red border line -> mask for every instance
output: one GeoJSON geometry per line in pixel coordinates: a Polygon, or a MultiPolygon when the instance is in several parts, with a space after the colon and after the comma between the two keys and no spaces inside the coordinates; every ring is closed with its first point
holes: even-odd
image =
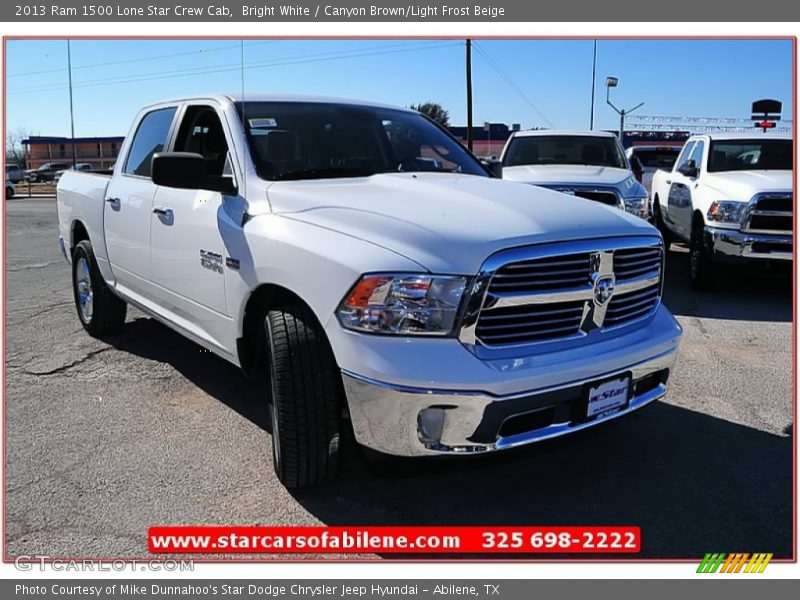
{"type": "MultiPolygon", "coordinates": [[[[625,36],[621,35],[599,36],[526,36],[450,35],[344,36],[323,35],[305,36],[195,36],[151,36],[141,35],[119,36],[78,35],[60,36],[50,35],[40,36],[3,35],[3,104],[5,109],[7,54],[7,42],[12,41],[49,40],[302,40],[461,40],[467,37],[479,40],[515,40],[546,41],[557,40],[682,41],[757,40],[766,41],[783,40],[792,42],[793,119],[797,120],[798,97],[797,90],[797,35],[756,36],[708,35],[667,36],[625,36]]],[[[194,564],[214,564],[319,563],[324,562],[347,563],[493,563],[592,563],[649,564],[696,563],[701,557],[670,559],[641,558],[637,559],[510,559],[506,557],[492,557],[484,559],[387,559],[379,557],[374,559],[300,558],[271,558],[243,560],[239,557],[217,559],[193,559],[194,564]]],[[[793,130],[794,158],[793,189],[792,352],[792,405],[793,409],[792,430],[793,445],[792,468],[793,521],[791,558],[771,560],[774,563],[797,563],[797,460],[798,444],[796,427],[798,402],[797,367],[797,238],[798,226],[797,203],[797,126],[793,130]]],[[[3,392],[6,399],[6,310],[7,306],[6,257],[7,236],[4,234],[2,252],[3,262],[2,283],[3,293],[3,312],[0,321],[4,333],[2,347],[3,353],[2,376],[3,392]]],[[[42,562],[97,561],[145,562],[164,558],[157,555],[146,555],[141,557],[50,557],[42,562]]],[[[2,422],[2,456],[4,468],[7,464],[6,410],[4,406],[2,422]]],[[[4,534],[7,516],[6,487],[3,480],[3,515],[2,529],[4,534]]],[[[5,534],[3,543],[3,563],[13,563],[15,559],[8,554],[5,534]]],[[[2,226],[5,233],[6,215],[6,204],[4,200],[2,212],[2,226]]],[[[6,109],[2,116],[3,140],[6,135],[6,109]]],[[[5,151],[1,163],[5,170],[5,151]]]]}

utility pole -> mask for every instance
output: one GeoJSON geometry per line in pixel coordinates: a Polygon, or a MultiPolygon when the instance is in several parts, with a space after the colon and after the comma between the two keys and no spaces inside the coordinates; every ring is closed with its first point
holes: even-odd
{"type": "Polygon", "coordinates": [[[630,109],[619,109],[610,101],[610,89],[613,87],[617,87],[619,79],[615,77],[606,77],[607,97],[607,103],[620,115],[619,138],[619,142],[624,146],[624,140],[623,140],[625,116],[631,113],[645,104],[642,102],[630,109]]]}
{"type": "Polygon", "coordinates": [[[595,92],[596,70],[597,46],[597,41],[595,38],[593,48],[592,74],[591,85],[591,98],[590,121],[590,130],[594,130],[594,121],[595,99],[595,92]]]}
{"type": "Polygon", "coordinates": [[[472,84],[472,39],[466,39],[466,81],[467,113],[467,147],[471,153],[473,149],[472,120],[473,113],[472,84]]]}
{"type": "Polygon", "coordinates": [[[75,135],[73,100],[72,71],[71,64],[71,55],[70,40],[67,39],[68,76],[69,92],[69,101],[71,126],[72,158],[72,166],[75,170],[77,162],[75,135]]]}

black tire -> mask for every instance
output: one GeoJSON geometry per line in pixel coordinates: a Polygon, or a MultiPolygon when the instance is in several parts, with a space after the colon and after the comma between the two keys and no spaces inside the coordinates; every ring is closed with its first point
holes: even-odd
{"type": "Polygon", "coordinates": [[[9,187],[6,187],[5,196],[6,199],[10,199],[14,197],[14,192],[13,188],[9,187]]]}
{"type": "Polygon", "coordinates": [[[127,304],[110,290],[103,279],[98,267],[91,243],[87,240],[83,240],[76,245],[72,254],[72,276],[74,299],[79,318],[84,329],[93,337],[97,337],[114,332],[121,328],[125,321],[127,304]],[[89,295],[89,310],[85,310],[85,295],[89,295]],[[86,277],[88,270],[88,281],[86,277]]]}
{"type": "Polygon", "coordinates": [[[270,403],[274,468],[279,480],[288,488],[299,488],[331,482],[338,474],[340,459],[341,410],[343,393],[341,378],[331,349],[319,323],[307,308],[299,306],[283,306],[269,311],[266,318],[267,354],[271,394],[270,403]]]}
{"type": "Polygon", "coordinates": [[[663,219],[663,217],[658,199],[654,200],[653,212],[654,210],[654,224],[661,234],[664,244],[664,250],[668,252],[674,239],[672,232],[668,229],[663,219]]]}
{"type": "Polygon", "coordinates": [[[705,239],[704,229],[702,223],[696,223],[693,227],[690,242],[689,271],[691,283],[693,288],[699,291],[713,291],[716,286],[716,278],[713,265],[705,239]]]}

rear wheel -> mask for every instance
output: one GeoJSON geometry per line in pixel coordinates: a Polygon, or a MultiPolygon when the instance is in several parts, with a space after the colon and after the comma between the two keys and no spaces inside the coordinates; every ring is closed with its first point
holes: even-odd
{"type": "Polygon", "coordinates": [[[127,306],[125,302],[111,292],[103,279],[96,262],[91,243],[87,240],[83,240],[76,245],[73,251],[72,260],[73,287],[75,303],[79,318],[85,330],[91,335],[95,337],[110,333],[121,328],[125,321],[127,306]]]}
{"type": "Polygon", "coordinates": [[[314,316],[307,308],[300,306],[284,306],[269,311],[266,318],[267,354],[271,390],[270,407],[274,468],[279,479],[287,488],[298,488],[330,482],[337,476],[340,462],[341,402],[343,395],[341,380],[332,352],[322,329],[314,316]]]}
{"type": "Polygon", "coordinates": [[[692,285],[695,289],[702,291],[711,291],[715,288],[716,278],[708,247],[705,241],[705,237],[704,228],[702,222],[698,220],[693,226],[690,242],[690,277],[692,285]]]}

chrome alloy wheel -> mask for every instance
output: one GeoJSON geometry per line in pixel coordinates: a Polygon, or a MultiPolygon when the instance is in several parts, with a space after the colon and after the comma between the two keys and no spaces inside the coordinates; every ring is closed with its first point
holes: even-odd
{"type": "Polygon", "coordinates": [[[93,294],[89,263],[85,257],[80,257],[75,270],[75,284],[77,292],[77,297],[81,319],[87,324],[91,322],[93,311],[93,294]]]}

